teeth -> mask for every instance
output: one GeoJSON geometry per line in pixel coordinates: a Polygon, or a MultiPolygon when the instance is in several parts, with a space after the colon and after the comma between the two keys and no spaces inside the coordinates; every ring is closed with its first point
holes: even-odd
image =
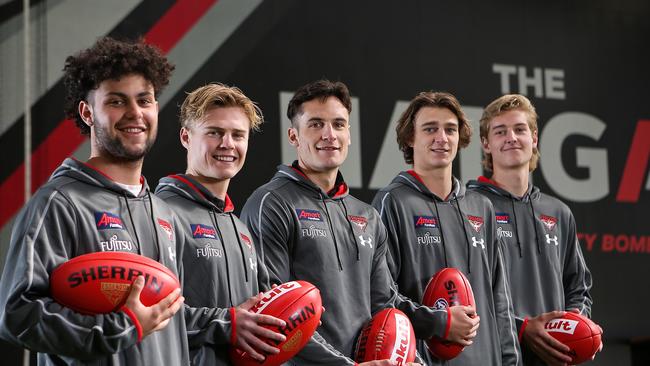
{"type": "Polygon", "coordinates": [[[235,157],[229,156],[216,156],[214,157],[216,160],[228,162],[233,162],[235,161],[235,157]]]}
{"type": "Polygon", "coordinates": [[[124,128],[126,129],[122,129],[122,131],[130,133],[138,133],[144,131],[142,128],[124,128]]]}

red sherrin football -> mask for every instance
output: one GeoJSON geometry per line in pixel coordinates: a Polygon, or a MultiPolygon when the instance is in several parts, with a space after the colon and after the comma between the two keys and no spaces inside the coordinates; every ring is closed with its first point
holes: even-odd
{"type": "Polygon", "coordinates": [[[392,308],[388,308],[379,312],[365,325],[360,334],[357,343],[355,351],[355,361],[359,363],[375,360],[382,360],[387,359],[397,362],[397,365],[404,365],[415,360],[416,352],[416,341],[414,331],[410,321],[404,313],[397,309],[392,308]]]}
{"type": "MultiPolygon", "coordinates": [[[[475,306],[475,301],[471,286],[469,282],[462,272],[455,268],[443,268],[431,278],[425,290],[422,301],[424,305],[438,309],[444,309],[449,307],[458,305],[471,306],[475,306]]],[[[426,341],[429,352],[435,357],[442,360],[448,360],[454,358],[463,351],[464,346],[444,340],[438,337],[434,337],[426,341]]]]}
{"type": "Polygon", "coordinates": [[[124,303],[130,291],[132,282],[140,275],[145,276],[145,285],[141,293],[140,300],[146,306],[154,305],[180,286],[178,279],[172,271],[160,263],[150,258],[127,252],[96,252],[78,256],[67,261],[53,270],[50,277],[50,289],[52,297],[55,301],[78,312],[91,315],[109,313],[119,310],[124,303]]]}
{"type": "Polygon", "coordinates": [[[302,349],[312,336],[319,324],[322,313],[322,302],[319,289],[307,281],[291,281],[279,285],[264,293],[260,301],[249,310],[254,313],[270,315],[283,320],[287,323],[284,328],[272,326],[264,326],[267,328],[285,335],[287,339],[283,342],[267,341],[271,345],[281,350],[277,355],[268,355],[262,364],[252,358],[245,352],[233,347],[230,348],[230,358],[235,366],[275,366],[280,365],[293,357],[302,349]]]}
{"type": "Polygon", "coordinates": [[[571,312],[568,312],[562,317],[550,320],[545,324],[545,328],[550,335],[570,348],[570,356],[573,358],[571,364],[578,364],[590,360],[595,353],[599,350],[601,343],[602,330],[592,320],[582,315],[571,312]]]}

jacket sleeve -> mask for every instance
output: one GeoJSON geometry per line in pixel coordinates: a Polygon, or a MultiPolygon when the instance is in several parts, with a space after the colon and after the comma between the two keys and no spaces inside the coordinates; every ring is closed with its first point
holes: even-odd
{"type": "Polygon", "coordinates": [[[580,313],[588,317],[591,317],[591,307],[593,302],[590,294],[590,290],[592,286],[592,276],[585,262],[580,244],[577,238],[576,227],[575,221],[573,215],[569,214],[570,228],[568,235],[566,254],[564,259],[563,280],[565,303],[565,310],[578,309],[580,313]]]}
{"type": "Polygon", "coordinates": [[[13,230],[6,262],[0,284],[0,333],[4,339],[37,352],[48,353],[84,360],[89,360],[119,352],[134,345],[138,340],[138,333],[134,321],[124,312],[94,315],[83,315],[54,301],[50,296],[50,274],[52,270],[74,256],[76,245],[83,240],[78,234],[77,214],[73,204],[60,191],[41,189],[17,217],[13,230]]]}
{"type": "MultiPolygon", "coordinates": [[[[375,253],[375,263],[373,269],[373,282],[377,281],[378,285],[373,283],[373,292],[379,288],[389,288],[391,295],[379,294],[377,298],[383,300],[388,299],[391,305],[405,313],[411,321],[417,338],[428,339],[434,336],[445,338],[448,319],[448,313],[446,309],[437,310],[420,304],[399,293],[398,286],[396,282],[400,275],[401,261],[400,239],[401,227],[390,193],[379,193],[373,201],[373,205],[379,214],[383,225],[380,225],[381,239],[375,253]]],[[[373,313],[381,309],[373,308],[373,313]]],[[[379,306],[375,304],[373,299],[373,306],[379,306]]]]}
{"type": "MultiPolygon", "coordinates": [[[[291,256],[293,225],[294,219],[289,208],[271,192],[257,191],[249,199],[242,210],[241,219],[247,225],[255,243],[259,259],[266,265],[270,284],[280,284],[294,279],[291,268],[291,256]]],[[[321,336],[316,332],[307,344],[290,362],[296,365],[338,365],[355,364],[352,360],[343,355],[333,347],[321,336]]]]}
{"type": "MultiPolygon", "coordinates": [[[[505,270],[501,245],[504,245],[500,239],[493,240],[493,250],[492,280],[493,294],[497,327],[500,337],[500,345],[503,365],[523,365],[518,337],[518,332],[519,328],[516,320],[514,314],[512,299],[507,276],[505,270]]],[[[496,232],[493,232],[492,238],[496,238],[496,232]]],[[[494,220],[494,212],[489,215],[494,220]]]]}

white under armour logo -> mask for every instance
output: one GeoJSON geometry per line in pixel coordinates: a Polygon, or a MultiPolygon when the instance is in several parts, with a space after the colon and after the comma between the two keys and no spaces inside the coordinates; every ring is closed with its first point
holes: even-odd
{"type": "Polygon", "coordinates": [[[169,256],[170,260],[175,261],[176,259],[176,254],[169,245],[168,248],[169,256]]]}
{"type": "Polygon", "coordinates": [[[477,247],[477,244],[480,244],[482,249],[485,249],[484,240],[482,237],[480,241],[478,240],[473,236],[472,237],[472,245],[475,247],[477,247]]]}
{"type": "Polygon", "coordinates": [[[366,243],[370,248],[374,247],[372,245],[372,237],[367,238],[369,239],[364,239],[364,238],[361,234],[359,237],[361,245],[366,246],[366,243]]]}
{"type": "Polygon", "coordinates": [[[257,272],[257,262],[252,259],[254,258],[249,257],[249,259],[251,271],[256,272],[257,272]]]}
{"type": "Polygon", "coordinates": [[[547,244],[551,244],[552,241],[555,246],[558,246],[558,239],[556,235],[551,238],[549,234],[546,234],[546,238],[547,244]]]}

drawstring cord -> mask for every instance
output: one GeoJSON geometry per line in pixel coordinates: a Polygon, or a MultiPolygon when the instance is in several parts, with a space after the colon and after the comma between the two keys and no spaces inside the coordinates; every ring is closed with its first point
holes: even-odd
{"type": "Polygon", "coordinates": [[[468,274],[472,273],[471,272],[471,250],[468,235],[466,226],[463,220],[463,214],[458,201],[458,198],[455,192],[453,193],[454,197],[454,200],[456,203],[457,212],[459,217],[461,226],[463,227],[463,231],[465,235],[467,250],[468,254],[467,258],[468,258],[467,264],[468,268],[468,274]]]}
{"type": "Polygon", "coordinates": [[[128,197],[124,191],[123,193],[123,197],[124,197],[131,224],[132,227],[135,235],[136,241],[138,248],[138,254],[142,255],[142,250],[140,242],[137,231],[135,226],[133,217],[128,200],[128,197]]]}
{"type": "Polygon", "coordinates": [[[444,256],[444,259],[445,267],[448,267],[448,260],[446,250],[444,235],[442,222],[441,221],[441,216],[439,215],[438,206],[436,202],[436,199],[434,197],[433,201],[435,209],[435,212],[437,219],[441,235],[441,239],[444,256]]]}
{"type": "Polygon", "coordinates": [[[338,245],[334,231],[333,226],[331,222],[329,211],[327,207],[327,205],[323,196],[319,193],[322,202],[325,208],[327,220],[332,236],[334,243],[339,269],[341,272],[343,269],[340,257],[338,245]]]}
{"type": "Polygon", "coordinates": [[[533,225],[535,233],[535,237],[536,241],[538,254],[541,254],[541,247],[538,234],[537,225],[537,221],[535,215],[534,207],[532,202],[532,198],[530,194],[528,194],[528,199],[531,210],[533,221],[533,225]]]}
{"type": "Polygon", "coordinates": [[[150,212],[151,222],[152,222],[155,235],[156,243],[158,250],[158,261],[162,260],[161,259],[162,254],[163,255],[157,228],[155,220],[153,204],[150,191],[147,188],[147,194],[150,205],[150,212]]]}
{"type": "Polygon", "coordinates": [[[510,199],[512,207],[514,226],[514,228],[516,236],[519,253],[519,257],[522,258],[522,247],[518,230],[517,217],[515,209],[514,199],[510,195],[510,199]]]}
{"type": "Polygon", "coordinates": [[[226,267],[227,282],[228,288],[228,293],[230,306],[234,306],[232,299],[231,286],[230,274],[228,256],[224,241],[224,238],[220,228],[217,222],[216,215],[213,209],[209,209],[210,216],[213,223],[221,241],[224,252],[224,256],[226,267]]]}
{"type": "Polygon", "coordinates": [[[232,213],[228,213],[228,217],[229,215],[234,231],[235,229],[235,234],[240,251],[243,266],[245,275],[245,282],[249,282],[249,277],[247,267],[247,263],[246,263],[244,250],[242,246],[242,244],[235,220],[234,219],[232,213]]]}

